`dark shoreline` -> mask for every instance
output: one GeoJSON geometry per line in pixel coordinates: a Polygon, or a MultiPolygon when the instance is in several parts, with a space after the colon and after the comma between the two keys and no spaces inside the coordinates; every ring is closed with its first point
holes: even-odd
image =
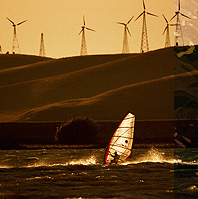
{"type": "MultiPolygon", "coordinates": [[[[6,122],[0,123],[0,149],[42,149],[46,148],[50,149],[73,148],[105,148],[118,125],[119,125],[119,121],[95,121],[100,128],[100,132],[98,135],[97,142],[86,145],[59,145],[55,142],[54,135],[55,137],[56,128],[64,122],[6,122]]],[[[136,121],[135,128],[134,144],[133,147],[136,148],[146,148],[150,147],[163,148],[172,148],[175,146],[174,139],[174,134],[175,128],[179,129],[183,135],[189,137],[193,142],[193,147],[198,147],[198,120],[153,120],[151,121],[136,121]]]]}

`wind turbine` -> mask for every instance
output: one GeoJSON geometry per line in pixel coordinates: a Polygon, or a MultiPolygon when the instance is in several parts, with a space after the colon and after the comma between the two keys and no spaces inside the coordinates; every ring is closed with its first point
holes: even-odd
{"type": "Polygon", "coordinates": [[[118,22],[116,23],[120,24],[124,26],[124,33],[123,42],[123,46],[122,53],[129,53],[129,47],[127,33],[128,31],[128,33],[131,37],[131,34],[127,25],[130,23],[134,16],[132,17],[131,17],[127,23],[118,22]]]}
{"type": "Polygon", "coordinates": [[[39,56],[45,57],[45,53],[44,40],[44,35],[42,32],[41,34],[40,47],[39,56]]]}
{"type": "Polygon", "coordinates": [[[166,26],[162,34],[163,35],[164,35],[166,31],[166,38],[165,43],[165,47],[167,47],[171,46],[170,37],[170,32],[169,27],[171,26],[175,26],[175,24],[169,24],[169,23],[165,16],[162,14],[165,20],[167,25],[166,26]]]}
{"type": "Polygon", "coordinates": [[[14,25],[12,25],[14,29],[13,38],[12,53],[15,54],[18,50],[18,53],[20,53],[19,44],[16,32],[16,26],[18,26],[22,24],[28,20],[25,20],[17,24],[16,24],[11,20],[7,17],[6,18],[14,25]]]}
{"type": "Polygon", "coordinates": [[[156,15],[146,11],[146,7],[144,1],[144,0],[143,1],[143,6],[144,10],[143,11],[135,20],[135,21],[143,15],[143,20],[142,31],[141,46],[140,52],[144,53],[145,52],[149,51],[148,37],[147,33],[146,18],[146,14],[157,17],[159,16],[156,15]]]}
{"type": "Polygon", "coordinates": [[[94,31],[94,32],[96,31],[85,26],[85,18],[83,15],[83,26],[81,27],[81,31],[79,32],[79,36],[82,32],[81,50],[80,55],[87,55],[87,50],[85,36],[85,29],[92,31],[94,31]]]}
{"type": "Polygon", "coordinates": [[[178,11],[176,11],[174,16],[170,19],[170,21],[176,17],[177,17],[176,20],[176,27],[175,38],[176,46],[178,46],[180,41],[181,43],[182,41],[182,45],[184,45],[184,43],[182,31],[180,20],[180,15],[189,19],[191,19],[191,18],[187,16],[180,12],[180,6],[181,8],[180,4],[180,0],[178,0],[178,11]]]}

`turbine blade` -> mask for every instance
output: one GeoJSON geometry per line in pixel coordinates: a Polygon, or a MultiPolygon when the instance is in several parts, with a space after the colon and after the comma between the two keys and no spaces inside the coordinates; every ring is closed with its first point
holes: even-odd
{"type": "Polygon", "coordinates": [[[176,13],[170,20],[170,21],[176,17],[177,15],[176,13]]]}
{"type": "Polygon", "coordinates": [[[127,23],[128,25],[134,17],[133,15],[127,23]]]}
{"type": "Polygon", "coordinates": [[[94,31],[95,33],[95,30],[85,27],[87,30],[94,31]]]}
{"type": "Polygon", "coordinates": [[[125,26],[126,24],[121,22],[117,22],[117,23],[125,26]]]}
{"type": "Polygon", "coordinates": [[[157,15],[147,12],[146,13],[152,16],[159,17],[157,15]]]}
{"type": "Polygon", "coordinates": [[[83,23],[85,27],[85,18],[83,14],[83,23]]]}
{"type": "Polygon", "coordinates": [[[177,24],[168,24],[171,26],[177,26],[177,24]]]}
{"type": "Polygon", "coordinates": [[[180,12],[181,15],[189,19],[191,19],[191,18],[181,13],[180,12]]]}
{"type": "Polygon", "coordinates": [[[180,12],[180,0],[178,2],[178,9],[180,12]]]}
{"type": "Polygon", "coordinates": [[[162,34],[163,36],[166,31],[168,27],[169,26],[166,26],[162,34]]]}
{"type": "Polygon", "coordinates": [[[145,11],[146,7],[144,1],[144,0],[143,1],[143,6],[144,9],[145,11]]]}
{"type": "Polygon", "coordinates": [[[142,16],[144,12],[142,12],[135,20],[135,21],[142,16]]]}
{"type": "Polygon", "coordinates": [[[28,20],[25,20],[21,22],[16,25],[21,25],[23,23],[27,21],[28,20]]]}
{"type": "Polygon", "coordinates": [[[167,24],[168,24],[168,21],[164,15],[165,14],[162,14],[167,24]]]}
{"type": "Polygon", "coordinates": [[[82,28],[78,35],[80,35],[82,33],[83,29],[84,28],[82,28]]]}
{"type": "Polygon", "coordinates": [[[15,23],[7,17],[6,17],[14,26],[15,24],[15,23]]]}
{"type": "Polygon", "coordinates": [[[128,27],[126,27],[127,30],[130,36],[131,36],[131,34],[128,27]]]}

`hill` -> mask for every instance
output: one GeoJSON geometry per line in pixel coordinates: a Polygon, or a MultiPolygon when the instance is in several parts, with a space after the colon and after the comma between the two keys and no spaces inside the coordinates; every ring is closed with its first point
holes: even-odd
{"type": "Polygon", "coordinates": [[[29,55],[13,54],[0,54],[0,71],[4,69],[5,69],[21,66],[33,63],[36,63],[52,59],[50,58],[37,56],[29,55]]]}
{"type": "MultiPolygon", "coordinates": [[[[96,65],[86,68],[79,70],[68,73],[45,78],[11,84],[0,87],[0,95],[5,97],[0,99],[1,107],[1,113],[10,114],[27,111],[34,108],[66,100],[92,97],[101,93],[124,86],[140,82],[142,82],[166,76],[173,74],[174,68],[174,53],[172,48],[168,48],[149,52],[150,53],[129,56],[125,58],[116,60],[102,64],[96,65]]],[[[76,60],[79,65],[86,65],[87,63],[76,60]]],[[[92,55],[87,57],[91,59],[92,55]]],[[[79,60],[83,59],[79,57],[79,60]]]]}
{"type": "MultiPolygon", "coordinates": [[[[108,120],[110,119],[114,120],[118,120],[129,110],[133,112],[136,116],[136,120],[143,120],[174,119],[174,84],[175,80],[180,79],[187,78],[191,78],[191,74],[185,73],[186,74],[172,75],[157,79],[133,84],[125,86],[109,91],[103,93],[94,97],[74,100],[69,100],[58,103],[48,106],[46,106],[32,110],[29,112],[18,118],[18,120],[23,121],[64,121],[78,116],[94,118],[92,119],[97,120],[108,120]]],[[[198,71],[194,71],[193,73],[198,75],[198,71]]]]}
{"type": "MultiPolygon", "coordinates": [[[[88,116],[95,119],[106,120],[119,119],[129,110],[136,114],[138,119],[142,120],[149,119],[174,119],[174,92],[181,91],[187,94],[193,100],[198,98],[197,86],[198,78],[196,63],[197,60],[196,51],[191,54],[186,54],[186,49],[175,49],[171,47],[148,52],[143,54],[111,55],[94,55],[65,58],[40,62],[3,70],[0,71],[0,76],[2,79],[0,90],[0,101],[1,105],[0,110],[0,121],[14,120],[17,116],[17,121],[21,120],[28,121],[64,121],[73,117],[80,116],[88,116]],[[179,52],[183,52],[182,56],[178,57],[179,52]],[[188,58],[193,56],[193,60],[188,58]]],[[[177,103],[182,106],[176,108],[180,108],[184,105],[180,101],[185,100],[181,95],[177,98],[177,103]]]]}
{"type": "Polygon", "coordinates": [[[174,115],[173,109],[174,103],[173,99],[174,95],[174,84],[173,80],[167,77],[149,81],[137,83],[125,86],[102,93],[93,97],[88,98],[68,100],[48,106],[41,107],[30,111],[17,119],[23,121],[64,121],[78,116],[94,118],[92,119],[96,120],[118,120],[123,117],[127,111],[132,111],[136,116],[137,120],[158,119],[172,119],[174,115]]]}
{"type": "MultiPolygon", "coordinates": [[[[33,80],[50,77],[75,71],[92,66],[124,58],[130,56],[132,54],[120,54],[116,55],[100,55],[71,57],[58,59],[50,59],[46,61],[33,63],[20,66],[16,67],[9,68],[2,70],[0,70],[0,86],[2,86],[10,84],[14,84],[27,81],[33,80]]],[[[31,61],[33,59],[32,56],[29,56],[29,60],[31,61]]],[[[10,61],[10,57],[7,57],[7,63],[9,59],[10,61]]],[[[16,57],[15,59],[15,63],[17,63],[16,57]]],[[[28,55],[27,57],[26,55],[27,61],[28,59],[28,55]]],[[[22,61],[21,59],[20,63],[21,65],[22,61]]],[[[1,56],[0,59],[1,61],[1,56]]]]}

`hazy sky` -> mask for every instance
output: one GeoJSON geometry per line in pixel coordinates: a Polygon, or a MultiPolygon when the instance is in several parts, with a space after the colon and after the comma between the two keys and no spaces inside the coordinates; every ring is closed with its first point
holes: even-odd
{"type": "MultiPolygon", "coordinates": [[[[17,23],[27,19],[28,21],[17,27],[17,32],[21,54],[25,54],[38,55],[40,47],[40,35],[42,31],[44,34],[44,39],[46,56],[57,58],[71,56],[75,56],[80,54],[81,36],[77,35],[80,32],[83,21],[83,14],[85,17],[87,27],[94,29],[97,32],[86,31],[86,37],[88,54],[103,54],[122,53],[123,27],[120,25],[116,24],[116,22],[126,22],[133,16],[135,17],[128,26],[132,35],[129,39],[129,44],[130,52],[140,52],[141,33],[142,25],[142,18],[139,18],[136,22],[135,19],[143,10],[142,0],[0,0],[0,14],[1,12],[0,21],[1,28],[0,35],[0,43],[3,53],[12,50],[13,27],[6,17],[17,23]]],[[[173,16],[175,11],[174,0],[145,0],[147,11],[159,16],[160,17],[147,16],[147,23],[149,43],[150,50],[164,47],[165,38],[162,34],[166,24],[162,16],[162,12],[169,20],[173,16]]],[[[196,0],[181,0],[181,10],[185,14],[192,15],[192,12],[195,16],[194,10],[186,9],[182,7],[183,6],[189,6],[190,2],[197,5],[196,0]]],[[[174,41],[173,35],[174,27],[171,27],[171,34],[172,36],[171,41],[172,45],[174,41]]],[[[194,19],[195,23],[197,23],[197,19],[194,19]]]]}

